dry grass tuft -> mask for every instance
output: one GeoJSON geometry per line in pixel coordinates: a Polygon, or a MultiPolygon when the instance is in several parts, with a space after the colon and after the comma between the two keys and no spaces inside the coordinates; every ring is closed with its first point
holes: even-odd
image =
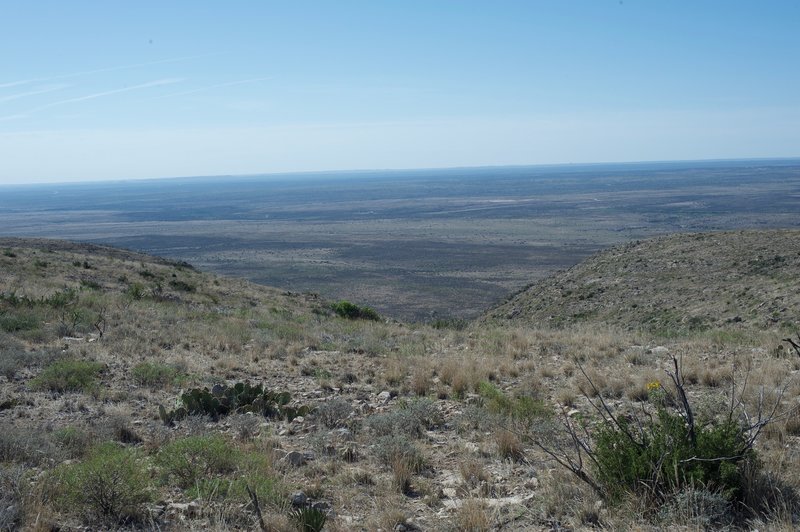
{"type": "Polygon", "coordinates": [[[505,429],[500,429],[495,434],[494,440],[497,445],[498,453],[502,459],[509,460],[516,462],[524,460],[524,449],[519,437],[515,433],[505,429]]]}
{"type": "Polygon", "coordinates": [[[455,518],[455,522],[458,529],[467,532],[487,532],[492,529],[492,517],[490,509],[488,505],[484,500],[471,498],[463,501],[463,503],[457,511],[455,518]]]}

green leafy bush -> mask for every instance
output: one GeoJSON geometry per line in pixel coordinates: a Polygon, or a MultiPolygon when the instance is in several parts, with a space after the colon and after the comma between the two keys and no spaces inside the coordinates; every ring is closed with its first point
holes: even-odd
{"type": "Polygon", "coordinates": [[[35,378],[30,383],[32,388],[38,390],[47,390],[61,393],[77,391],[88,392],[95,388],[97,377],[104,367],[100,362],[66,359],[54,363],[47,367],[35,378]]]}
{"type": "Polygon", "coordinates": [[[376,321],[380,321],[381,319],[380,315],[372,308],[365,306],[359,306],[345,300],[343,300],[336,303],[332,304],[332,310],[341,317],[348,319],[362,319],[376,321]]]}
{"type": "Polygon", "coordinates": [[[165,482],[174,481],[180,487],[186,489],[195,486],[197,482],[207,480],[212,476],[231,472],[235,470],[237,465],[238,454],[221,435],[211,435],[209,436],[191,436],[171,442],[162,448],[156,456],[156,463],[161,470],[162,478],[165,482]]]}
{"type": "Polygon", "coordinates": [[[660,497],[691,487],[702,487],[708,491],[721,493],[728,501],[741,499],[743,484],[743,468],[757,466],[755,451],[748,447],[745,435],[737,421],[729,420],[707,425],[697,424],[693,441],[684,417],[659,406],[657,415],[640,430],[622,417],[617,418],[617,423],[604,423],[595,435],[596,478],[611,493],[620,494],[624,491],[639,492],[660,497]]]}
{"type": "Polygon", "coordinates": [[[0,314],[0,330],[7,332],[16,332],[36,329],[40,324],[40,316],[36,313],[27,309],[20,309],[15,311],[2,311],[0,314]]]}
{"type": "Polygon", "coordinates": [[[523,420],[530,420],[538,418],[545,418],[551,416],[551,411],[545,403],[532,397],[526,396],[510,397],[505,394],[498,388],[489,382],[481,381],[478,385],[478,393],[484,399],[485,405],[489,410],[497,414],[514,419],[523,420]]]}
{"type": "Polygon", "coordinates": [[[72,426],[66,426],[59,429],[55,430],[52,436],[53,441],[71,458],[79,458],[85,455],[91,447],[95,439],[94,435],[78,427],[72,426]]]}
{"type": "Polygon", "coordinates": [[[91,450],[86,459],[81,462],[61,465],[51,473],[50,480],[55,502],[61,510],[71,514],[76,514],[91,522],[101,522],[109,525],[138,521],[143,514],[143,505],[152,499],[151,488],[145,460],[134,449],[127,449],[111,443],[105,443],[91,450]]]}

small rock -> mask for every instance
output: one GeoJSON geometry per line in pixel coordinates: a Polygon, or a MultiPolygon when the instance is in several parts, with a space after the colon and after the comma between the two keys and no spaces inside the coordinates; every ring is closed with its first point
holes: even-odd
{"type": "Polygon", "coordinates": [[[656,346],[650,350],[652,354],[659,355],[665,355],[669,353],[669,349],[663,346],[656,346]]]}
{"type": "Polygon", "coordinates": [[[454,488],[444,488],[443,487],[442,492],[444,496],[451,499],[455,499],[457,496],[457,490],[454,488]]]}
{"type": "Polygon", "coordinates": [[[311,505],[313,509],[318,510],[318,511],[328,513],[331,509],[331,505],[329,502],[325,501],[318,501],[316,502],[315,502],[311,505]]]}
{"type": "Polygon", "coordinates": [[[291,451],[285,455],[284,460],[285,462],[290,464],[295,467],[299,467],[305,465],[307,462],[307,458],[303,453],[296,451],[291,451]]]}
{"type": "Polygon", "coordinates": [[[378,401],[384,404],[388,403],[391,398],[391,393],[388,391],[381,391],[377,396],[378,401]]]}
{"type": "Polygon", "coordinates": [[[291,494],[291,504],[296,507],[301,507],[306,505],[308,501],[307,495],[303,491],[299,491],[291,494]]]}

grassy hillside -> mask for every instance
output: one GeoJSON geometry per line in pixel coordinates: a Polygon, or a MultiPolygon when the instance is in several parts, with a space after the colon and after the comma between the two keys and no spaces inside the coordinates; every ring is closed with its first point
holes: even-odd
{"type": "Polygon", "coordinates": [[[736,329],[766,329],[776,327],[792,331],[800,325],[800,231],[788,230],[746,231],[673,235],[627,244],[601,252],[565,272],[552,276],[534,284],[488,312],[487,319],[520,324],[546,324],[556,326],[584,322],[601,322],[624,328],[641,328],[663,336],[674,336],[723,327],[736,329]]]}
{"type": "MultiPolygon", "coordinates": [[[[440,328],[386,321],[346,303],[334,305],[312,294],[299,294],[207,274],[188,265],[111,248],[44,240],[0,239],[0,529],[98,529],[225,530],[312,530],[324,518],[324,530],[548,530],[562,528],[732,527],[791,530],[800,520],[794,492],[800,487],[800,425],[798,418],[800,356],[782,347],[791,310],[775,322],[738,311],[744,321],[713,320],[720,329],[667,337],[644,330],[626,330],[631,318],[617,321],[626,327],[561,319],[558,327],[523,322],[520,312],[515,323],[438,324],[440,328]],[[757,436],[758,465],[748,457],[726,464],[724,483],[710,465],[686,471],[673,487],[636,479],[628,485],[587,463],[585,472],[603,486],[628,486],[599,493],[559,464],[548,451],[570,448],[569,426],[583,426],[580,438],[600,457],[605,415],[596,408],[601,401],[622,420],[662,412],[669,420],[680,414],[677,389],[668,383],[673,354],[681,361],[685,387],[699,421],[697,434],[707,450],[737,439],[743,427],[720,425],[734,391],[735,416],[777,413],[757,436]],[[262,394],[234,385],[246,382],[267,391],[262,394]],[[734,333],[751,320],[759,326],[743,334],[734,333]]],[[[764,245],[763,257],[773,257],[771,239],[784,238],[781,263],[797,269],[797,256],[788,256],[792,232],[771,235],[739,233],[690,237],[696,251],[686,250],[681,260],[697,264],[716,240],[745,250],[764,245]]],[[[763,279],[755,294],[767,293],[771,282],[793,287],[796,279],[770,269],[747,278],[763,279]]],[[[673,240],[663,239],[630,247],[651,246],[649,254],[665,257],[675,251],[673,240]]],[[[571,271],[592,267],[601,259],[637,264],[615,249],[571,271]]],[[[709,291],[704,312],[728,305],[709,291]]],[[[620,282],[605,289],[603,298],[628,287],[620,282]]],[[[651,273],[658,283],[675,282],[651,273]]]]}

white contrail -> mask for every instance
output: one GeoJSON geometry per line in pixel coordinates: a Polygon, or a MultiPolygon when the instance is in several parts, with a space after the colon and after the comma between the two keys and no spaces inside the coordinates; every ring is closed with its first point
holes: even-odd
{"type": "Polygon", "coordinates": [[[0,117],[0,120],[8,120],[23,117],[46,109],[71,103],[75,103],[112,95],[153,87],[172,84],[182,82],[183,78],[164,78],[166,79],[157,80],[137,85],[110,90],[67,99],[61,100],[43,105],[15,115],[0,117]]]}
{"type": "Polygon", "coordinates": [[[27,84],[32,82],[36,80],[22,80],[13,82],[9,82],[1,84],[0,85],[0,89],[4,88],[17,86],[27,84]]]}
{"type": "Polygon", "coordinates": [[[274,76],[263,77],[220,83],[188,90],[153,97],[147,99],[148,101],[196,93],[222,87],[232,86],[256,82],[265,80],[274,79],[274,76]]]}
{"type": "Polygon", "coordinates": [[[121,70],[161,64],[177,62],[204,57],[212,56],[218,54],[197,54],[199,55],[186,56],[159,60],[148,62],[109,67],[73,73],[54,76],[46,79],[60,79],[80,76],[83,75],[121,70]]]}
{"type": "Polygon", "coordinates": [[[183,81],[183,78],[166,78],[128,87],[116,89],[58,101],[50,103],[36,109],[38,110],[64,104],[84,101],[106,96],[116,94],[152,87],[177,83],[183,81]]]}
{"type": "Polygon", "coordinates": [[[40,82],[77,77],[84,75],[122,70],[154,65],[184,61],[193,59],[218,55],[217,53],[209,53],[207,54],[202,54],[163,59],[154,61],[115,66],[76,72],[45,77],[14,81],[0,84],[0,88],[4,88],[9,87],[27,84],[35,82],[40,82]]]}
{"type": "Polygon", "coordinates": [[[57,86],[51,87],[14,94],[0,97],[0,103],[34,95],[47,93],[62,90],[69,85],[59,85],[57,86]]]}

